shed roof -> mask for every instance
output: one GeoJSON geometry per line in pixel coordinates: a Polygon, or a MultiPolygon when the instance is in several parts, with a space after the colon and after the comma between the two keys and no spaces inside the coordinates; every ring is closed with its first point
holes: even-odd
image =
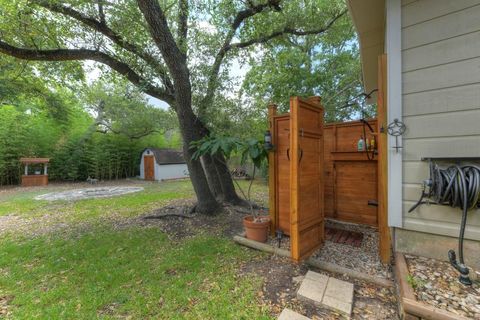
{"type": "Polygon", "coordinates": [[[20,162],[24,164],[30,164],[43,163],[47,163],[51,160],[48,158],[20,158],[20,162]]]}
{"type": "Polygon", "coordinates": [[[184,156],[182,151],[173,149],[167,149],[151,148],[147,148],[141,153],[143,154],[146,150],[150,150],[153,154],[157,163],[157,164],[161,165],[172,164],[182,164],[186,163],[184,156]]]}

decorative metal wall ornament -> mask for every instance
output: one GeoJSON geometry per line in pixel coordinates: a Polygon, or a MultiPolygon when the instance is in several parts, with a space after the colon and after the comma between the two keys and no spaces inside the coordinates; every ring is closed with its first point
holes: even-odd
{"type": "Polygon", "coordinates": [[[387,126],[387,133],[390,135],[395,137],[396,145],[392,148],[395,148],[397,153],[400,151],[398,150],[403,148],[403,146],[399,146],[398,141],[398,137],[401,136],[405,133],[406,129],[406,125],[402,122],[397,119],[393,119],[395,120],[387,126]]]}

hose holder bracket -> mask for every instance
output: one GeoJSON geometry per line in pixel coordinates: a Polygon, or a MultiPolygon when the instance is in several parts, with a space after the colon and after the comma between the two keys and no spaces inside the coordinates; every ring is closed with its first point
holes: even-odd
{"type": "Polygon", "coordinates": [[[448,259],[453,267],[460,273],[459,280],[463,285],[472,285],[472,281],[469,277],[469,268],[465,265],[464,258],[464,241],[467,218],[468,211],[476,208],[480,208],[480,166],[472,164],[480,159],[479,157],[434,157],[422,158],[423,161],[429,161],[430,173],[430,178],[423,182],[421,195],[419,200],[410,208],[409,213],[413,212],[420,205],[430,203],[430,198],[432,198],[434,204],[443,205],[449,205],[461,209],[462,215],[458,240],[458,251],[452,250],[448,250],[448,259]],[[435,161],[443,161],[456,163],[445,166],[441,166],[435,163],[435,161]],[[463,164],[460,162],[470,162],[470,164],[463,164]]]}
{"type": "Polygon", "coordinates": [[[396,151],[396,153],[398,153],[400,148],[401,149],[403,148],[403,146],[400,146],[398,142],[398,137],[401,136],[405,133],[406,129],[406,125],[402,122],[395,118],[394,121],[387,125],[387,133],[390,135],[395,137],[395,146],[393,147],[396,151]]]}

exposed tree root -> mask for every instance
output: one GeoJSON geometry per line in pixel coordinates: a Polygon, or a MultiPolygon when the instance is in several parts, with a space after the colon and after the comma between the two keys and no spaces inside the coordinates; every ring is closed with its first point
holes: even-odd
{"type": "Polygon", "coordinates": [[[192,206],[168,206],[155,210],[152,215],[146,216],[145,215],[144,219],[161,219],[167,217],[174,217],[191,218],[195,216],[196,215],[195,208],[196,210],[196,205],[192,206]]]}

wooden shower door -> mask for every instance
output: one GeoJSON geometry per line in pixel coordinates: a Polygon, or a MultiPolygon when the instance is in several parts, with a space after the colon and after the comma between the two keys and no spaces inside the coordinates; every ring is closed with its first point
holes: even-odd
{"type": "Polygon", "coordinates": [[[292,258],[297,261],[306,257],[322,245],[324,238],[324,201],[323,132],[323,110],[321,106],[319,97],[313,97],[306,100],[296,97],[292,97],[290,103],[290,149],[288,155],[290,162],[290,233],[292,258]]]}

